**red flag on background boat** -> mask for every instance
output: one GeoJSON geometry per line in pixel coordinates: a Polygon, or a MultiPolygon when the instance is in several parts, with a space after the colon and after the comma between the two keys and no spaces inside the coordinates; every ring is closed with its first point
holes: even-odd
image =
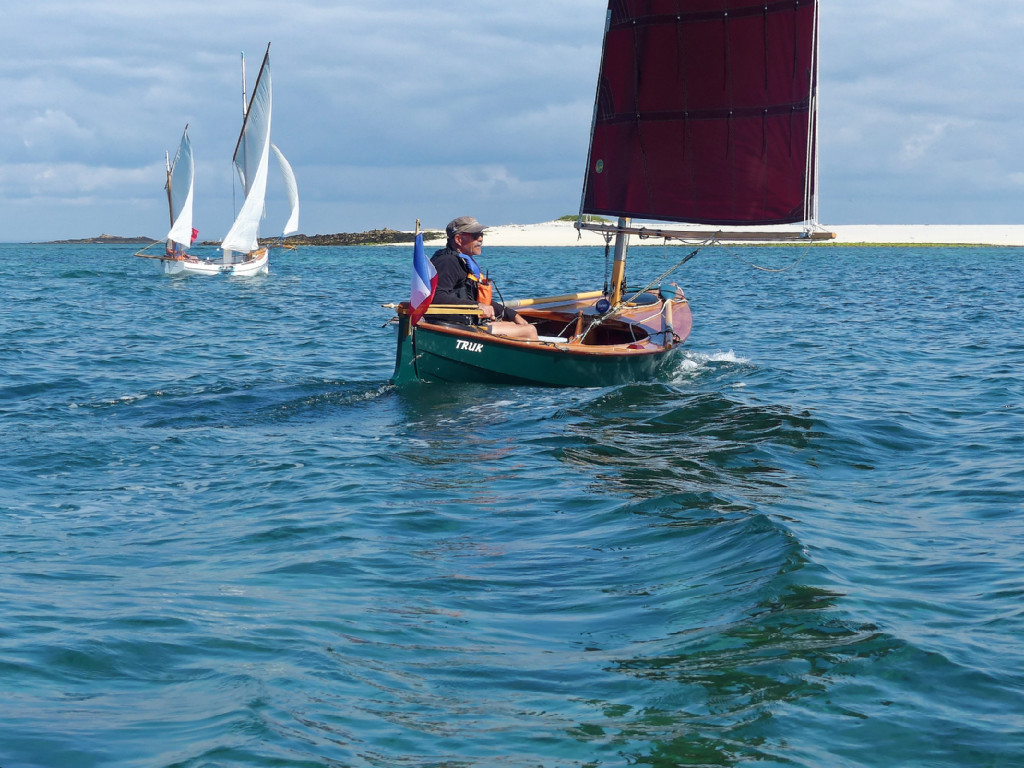
{"type": "Polygon", "coordinates": [[[422,234],[416,234],[414,249],[414,268],[412,280],[410,301],[411,311],[411,324],[415,326],[426,311],[433,299],[437,283],[437,273],[432,263],[425,257],[422,234]]]}
{"type": "Polygon", "coordinates": [[[191,238],[190,245],[194,243],[198,237],[199,232],[197,228],[192,228],[191,233],[191,238]]]}

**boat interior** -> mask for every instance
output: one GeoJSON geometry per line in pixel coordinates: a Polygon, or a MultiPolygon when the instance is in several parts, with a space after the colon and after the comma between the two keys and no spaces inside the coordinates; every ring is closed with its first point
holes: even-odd
{"type": "Polygon", "coordinates": [[[592,322],[596,315],[579,312],[563,312],[541,309],[524,308],[518,311],[522,317],[537,328],[538,333],[542,339],[559,339],[570,344],[599,346],[620,345],[642,342],[648,338],[649,332],[641,326],[615,318],[596,324],[592,322]]]}
{"type": "MultiPolygon", "coordinates": [[[[546,302],[539,299],[529,305],[516,307],[516,311],[537,329],[541,342],[593,347],[629,346],[649,341],[652,334],[660,330],[662,325],[662,301],[653,293],[645,293],[638,296],[614,315],[604,315],[597,309],[595,300],[546,302]]],[[[472,333],[488,333],[485,329],[474,326],[430,320],[429,315],[423,322],[472,333]]]]}

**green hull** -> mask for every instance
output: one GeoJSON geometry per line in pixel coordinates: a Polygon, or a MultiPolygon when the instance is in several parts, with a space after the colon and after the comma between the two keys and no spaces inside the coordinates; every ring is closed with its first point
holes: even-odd
{"type": "Polygon", "coordinates": [[[412,329],[408,314],[399,312],[398,344],[393,384],[399,385],[415,382],[478,383],[509,384],[558,387],[604,387],[654,379],[668,366],[681,332],[684,339],[689,330],[689,309],[684,305],[675,311],[676,336],[668,335],[669,343],[664,345],[638,344],[633,349],[621,344],[610,346],[575,345],[548,343],[529,343],[498,337],[474,328],[444,326],[422,323],[412,329]]]}

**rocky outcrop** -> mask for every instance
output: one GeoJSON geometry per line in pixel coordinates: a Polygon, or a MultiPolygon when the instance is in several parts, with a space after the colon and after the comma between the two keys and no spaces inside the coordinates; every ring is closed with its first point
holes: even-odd
{"type": "MultiPolygon", "coordinates": [[[[307,246],[353,246],[414,243],[415,233],[398,231],[385,228],[358,233],[343,233],[320,235],[295,235],[286,237],[284,241],[286,245],[307,246]]],[[[436,239],[444,236],[444,232],[424,231],[424,240],[436,239]]],[[[273,238],[261,240],[261,243],[276,243],[279,239],[273,238]]]]}
{"type": "Polygon", "coordinates": [[[125,237],[106,234],[102,234],[97,237],[77,239],[49,241],[44,244],[151,244],[156,242],[154,239],[142,236],[132,237],[125,237]]]}
{"type": "MultiPolygon", "coordinates": [[[[385,228],[356,233],[346,233],[306,235],[300,234],[287,237],[284,241],[286,245],[297,246],[358,246],[414,243],[415,233],[392,230],[385,228]]],[[[97,237],[71,240],[50,241],[46,244],[151,244],[158,241],[147,237],[125,237],[103,234],[97,237]]],[[[444,231],[423,231],[425,241],[444,239],[444,231]]],[[[262,238],[260,244],[276,244],[280,242],[280,238],[262,238]]],[[[204,246],[220,246],[220,241],[204,241],[196,244],[204,246]]]]}

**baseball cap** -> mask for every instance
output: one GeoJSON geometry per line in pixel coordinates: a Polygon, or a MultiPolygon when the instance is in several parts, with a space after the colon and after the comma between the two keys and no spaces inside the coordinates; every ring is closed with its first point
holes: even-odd
{"type": "Polygon", "coordinates": [[[478,222],[473,216],[461,216],[450,221],[446,228],[446,233],[449,238],[453,237],[457,234],[466,233],[477,234],[485,231],[485,227],[478,222]]]}

